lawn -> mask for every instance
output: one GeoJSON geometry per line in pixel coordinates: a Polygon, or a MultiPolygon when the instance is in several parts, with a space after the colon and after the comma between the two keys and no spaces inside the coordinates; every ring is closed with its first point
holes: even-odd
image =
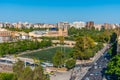
{"type": "MultiPolygon", "coordinates": [[[[52,48],[44,50],[38,51],[39,52],[30,53],[22,55],[22,57],[33,58],[34,58],[45,61],[46,62],[52,62],[52,58],[56,52],[57,50],[61,50],[61,47],[54,47],[56,48],[52,48]]],[[[72,51],[72,48],[68,47],[64,47],[66,48],[62,48],[62,50],[64,53],[66,55],[72,51]]]]}

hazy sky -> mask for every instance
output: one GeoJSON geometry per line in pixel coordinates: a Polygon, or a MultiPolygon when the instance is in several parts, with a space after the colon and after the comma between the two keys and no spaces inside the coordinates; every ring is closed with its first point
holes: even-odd
{"type": "Polygon", "coordinates": [[[112,23],[120,23],[120,0],[0,0],[0,22],[15,22],[22,21],[22,22],[26,21],[34,23],[56,23],[62,21],[66,21],[70,22],[77,21],[95,21],[95,23],[105,23],[103,22],[112,23]]]}

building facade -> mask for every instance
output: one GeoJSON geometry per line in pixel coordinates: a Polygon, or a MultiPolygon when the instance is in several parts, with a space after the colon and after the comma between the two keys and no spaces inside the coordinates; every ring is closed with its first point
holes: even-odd
{"type": "Polygon", "coordinates": [[[94,22],[92,21],[90,21],[86,23],[86,28],[88,29],[92,29],[90,28],[94,27],[94,22]]]}
{"type": "Polygon", "coordinates": [[[74,22],[69,26],[72,27],[80,29],[85,27],[86,23],[81,21],[79,22],[75,21],[77,22],[74,22]]]}
{"type": "Polygon", "coordinates": [[[70,26],[71,25],[67,22],[60,22],[56,24],[58,25],[56,26],[60,29],[61,28],[65,29],[63,28],[69,28],[70,26]]]}
{"type": "Polygon", "coordinates": [[[50,37],[54,37],[65,36],[63,37],[68,36],[68,32],[67,28],[58,28],[58,30],[52,30],[48,31],[50,30],[42,31],[37,31],[29,32],[29,36],[32,37],[43,37],[41,36],[50,37]]]}
{"type": "Polygon", "coordinates": [[[12,40],[12,35],[10,31],[0,31],[0,43],[3,42],[13,41],[12,40]]]}

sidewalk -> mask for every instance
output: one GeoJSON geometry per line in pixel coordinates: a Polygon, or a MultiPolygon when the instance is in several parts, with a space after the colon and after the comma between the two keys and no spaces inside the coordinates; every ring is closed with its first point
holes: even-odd
{"type": "Polygon", "coordinates": [[[69,80],[70,79],[71,71],[66,71],[68,72],[55,72],[55,74],[54,75],[50,75],[50,80],[69,80]]]}

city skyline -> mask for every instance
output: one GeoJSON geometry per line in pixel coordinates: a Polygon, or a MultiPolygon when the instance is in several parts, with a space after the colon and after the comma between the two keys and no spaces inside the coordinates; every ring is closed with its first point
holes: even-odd
{"type": "Polygon", "coordinates": [[[46,0],[16,0],[1,0],[0,3],[0,8],[1,12],[0,17],[0,21],[5,22],[17,22],[19,21],[24,22],[26,21],[34,23],[55,23],[63,21],[71,22],[76,21],[83,21],[85,22],[90,21],[94,21],[94,22],[99,24],[104,23],[120,23],[119,19],[120,15],[119,16],[120,12],[119,10],[120,6],[120,1],[116,0],[102,0],[98,1],[94,0],[90,1],[90,0],[56,0],[50,0],[52,1],[46,0]]]}

